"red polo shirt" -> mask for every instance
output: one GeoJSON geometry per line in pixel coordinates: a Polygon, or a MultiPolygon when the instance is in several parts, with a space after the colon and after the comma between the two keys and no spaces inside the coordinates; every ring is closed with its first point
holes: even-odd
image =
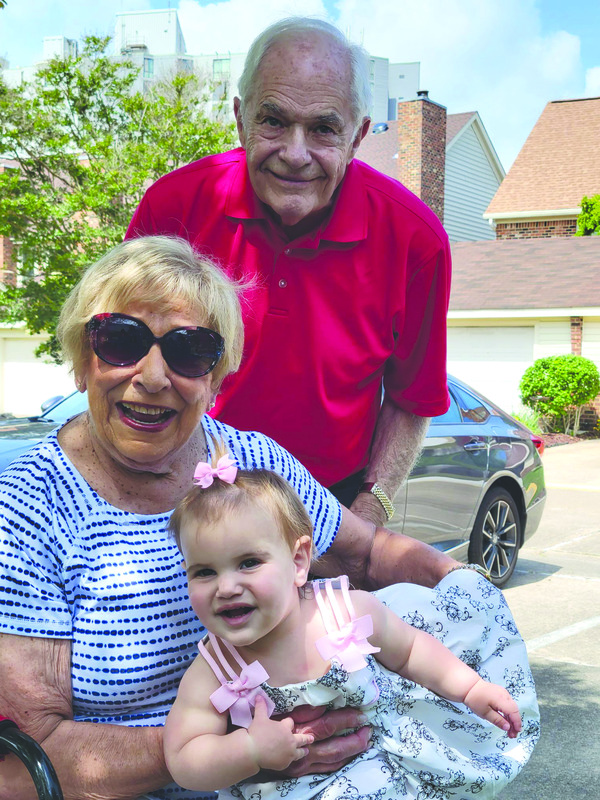
{"type": "Polygon", "coordinates": [[[206,158],[164,176],[148,189],[130,224],[126,237],[156,234],[177,234],[220,263],[225,272],[236,279],[255,280],[242,301],[245,329],[244,355],[240,371],[226,380],[212,414],[238,429],[263,431],[295,455],[323,485],[331,485],[366,465],[380,403],[382,380],[387,397],[406,410],[422,416],[434,416],[447,410],[446,363],[446,317],[450,286],[450,251],[447,237],[437,217],[404,186],[356,160],[351,162],[338,192],[331,216],[313,233],[288,242],[269,218],[251,186],[242,148],[206,158]]]}

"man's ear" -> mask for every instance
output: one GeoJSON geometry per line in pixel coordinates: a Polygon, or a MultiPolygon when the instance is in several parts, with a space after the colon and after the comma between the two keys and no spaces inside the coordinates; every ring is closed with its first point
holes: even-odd
{"type": "Polygon", "coordinates": [[[245,148],[245,131],[243,127],[243,117],[241,107],[241,101],[239,97],[235,97],[233,104],[234,108],[234,112],[238,134],[241,145],[245,148]]]}
{"type": "Polygon", "coordinates": [[[369,117],[365,117],[357,131],[354,139],[352,145],[350,160],[355,156],[358,149],[362,141],[367,134],[370,126],[371,121],[369,117]]]}
{"type": "Polygon", "coordinates": [[[310,567],[312,560],[312,548],[313,544],[311,536],[302,536],[295,542],[293,553],[293,558],[296,570],[295,585],[299,587],[303,586],[307,582],[310,567]]]}

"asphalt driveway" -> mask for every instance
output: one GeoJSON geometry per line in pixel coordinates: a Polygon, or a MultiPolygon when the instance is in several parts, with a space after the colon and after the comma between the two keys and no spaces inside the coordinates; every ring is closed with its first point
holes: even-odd
{"type": "Polygon", "coordinates": [[[501,794],[502,800],[600,800],[600,629],[600,439],[550,448],[543,456],[548,493],[548,500],[540,528],[522,550],[516,572],[504,593],[527,644],[538,692],[542,722],[542,735],[530,762],[520,777],[501,794]]]}

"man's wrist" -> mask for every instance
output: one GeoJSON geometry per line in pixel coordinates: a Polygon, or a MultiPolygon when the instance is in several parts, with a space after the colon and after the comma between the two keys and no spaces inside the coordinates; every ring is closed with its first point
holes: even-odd
{"type": "Polygon", "coordinates": [[[387,521],[390,521],[394,514],[395,509],[391,500],[381,487],[375,482],[366,482],[361,485],[358,493],[369,493],[376,497],[383,508],[386,515],[387,521]]]}

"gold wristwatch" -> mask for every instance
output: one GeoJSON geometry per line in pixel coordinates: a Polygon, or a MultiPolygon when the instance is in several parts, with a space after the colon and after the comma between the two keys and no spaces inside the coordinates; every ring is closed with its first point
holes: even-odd
{"type": "Polygon", "coordinates": [[[379,485],[375,482],[367,482],[362,484],[359,490],[359,493],[371,493],[379,500],[386,514],[387,521],[390,521],[394,514],[395,509],[391,500],[379,485]]]}

